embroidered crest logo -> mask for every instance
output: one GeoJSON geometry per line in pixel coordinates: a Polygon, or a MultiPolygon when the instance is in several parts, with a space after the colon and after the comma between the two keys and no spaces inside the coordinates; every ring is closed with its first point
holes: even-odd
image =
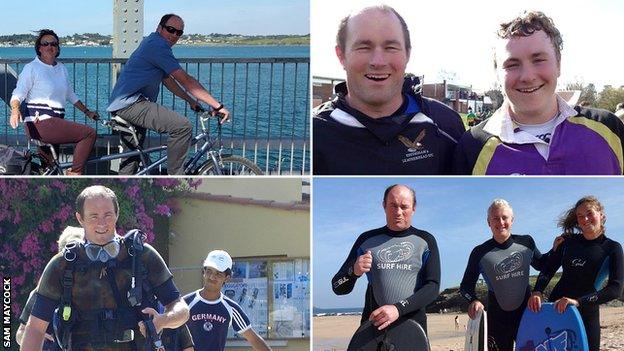
{"type": "Polygon", "coordinates": [[[408,138],[402,135],[399,135],[398,138],[408,149],[408,152],[414,152],[419,150],[423,148],[423,144],[420,142],[425,138],[426,134],[426,130],[422,130],[415,139],[416,140],[412,141],[408,138]]]}
{"type": "Polygon", "coordinates": [[[403,135],[398,135],[398,139],[401,143],[407,147],[407,151],[401,162],[406,163],[429,158],[434,157],[434,155],[431,151],[427,149],[423,143],[423,141],[426,136],[426,131],[424,128],[416,137],[413,141],[407,137],[403,135]]]}

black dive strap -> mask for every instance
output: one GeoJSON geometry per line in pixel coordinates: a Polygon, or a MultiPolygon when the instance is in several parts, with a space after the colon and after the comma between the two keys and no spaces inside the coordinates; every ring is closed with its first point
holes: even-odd
{"type": "Polygon", "coordinates": [[[134,309],[129,307],[123,307],[112,309],[101,309],[81,311],[79,321],[74,328],[72,339],[73,345],[77,346],[85,344],[93,345],[105,345],[127,343],[135,341],[135,335],[134,330],[139,320],[134,309]]]}
{"type": "Polygon", "coordinates": [[[77,242],[70,242],[65,247],[63,251],[63,256],[66,262],[61,279],[62,290],[60,306],[55,310],[53,317],[53,327],[56,344],[64,351],[72,349],[72,330],[76,320],[76,317],[71,305],[72,300],[73,274],[75,270],[75,265],[79,255],[76,252],[77,242]]]}
{"type": "MultiPolygon", "coordinates": [[[[132,270],[133,274],[131,282],[131,286],[128,292],[128,300],[131,306],[137,309],[145,326],[146,336],[146,350],[152,349],[158,351],[164,351],[164,349],[160,335],[157,332],[151,316],[142,313],[140,310],[147,306],[143,304],[143,289],[147,289],[146,296],[150,296],[147,280],[144,274],[144,270],[140,258],[144,250],[144,233],[137,229],[128,232],[124,237],[124,242],[127,247],[128,253],[132,258],[132,270]]],[[[155,305],[150,307],[156,307],[155,305]]]]}

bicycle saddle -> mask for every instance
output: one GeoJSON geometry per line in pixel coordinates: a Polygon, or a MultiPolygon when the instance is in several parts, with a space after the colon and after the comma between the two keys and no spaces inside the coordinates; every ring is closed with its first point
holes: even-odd
{"type": "Polygon", "coordinates": [[[120,116],[114,115],[111,119],[112,122],[115,122],[115,127],[122,127],[134,129],[134,126],[120,116]]]}
{"type": "Polygon", "coordinates": [[[32,143],[37,146],[45,146],[52,147],[53,145],[49,143],[44,142],[38,139],[31,138],[30,141],[32,143]]]}
{"type": "Polygon", "coordinates": [[[136,131],[135,126],[130,123],[121,117],[113,114],[109,122],[110,128],[114,131],[126,133],[130,135],[135,146],[137,146],[140,144],[136,131]]]}

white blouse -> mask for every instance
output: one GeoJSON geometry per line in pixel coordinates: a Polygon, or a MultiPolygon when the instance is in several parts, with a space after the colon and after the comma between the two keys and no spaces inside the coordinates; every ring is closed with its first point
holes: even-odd
{"type": "Polygon", "coordinates": [[[68,72],[66,68],[63,64],[58,62],[54,66],[43,63],[37,56],[33,61],[25,65],[19,76],[16,87],[12,94],[11,100],[18,100],[21,102],[25,100],[30,112],[36,107],[38,116],[24,116],[24,122],[34,122],[36,117],[40,120],[54,117],[58,117],[65,112],[64,106],[66,101],[74,104],[79,100],[69,83],[68,72]]]}

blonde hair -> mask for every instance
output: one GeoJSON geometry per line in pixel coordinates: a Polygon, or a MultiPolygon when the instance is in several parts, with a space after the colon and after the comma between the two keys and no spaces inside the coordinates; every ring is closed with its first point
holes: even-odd
{"type": "Polygon", "coordinates": [[[59,251],[65,247],[67,243],[74,241],[84,241],[84,229],[80,227],[67,226],[63,231],[59,237],[57,242],[58,244],[59,251]]]}
{"type": "Polygon", "coordinates": [[[487,217],[489,220],[491,212],[496,208],[501,208],[506,207],[504,208],[509,208],[512,213],[512,217],[513,215],[513,209],[509,203],[506,200],[498,198],[494,199],[488,208],[487,213],[487,217]]]}

